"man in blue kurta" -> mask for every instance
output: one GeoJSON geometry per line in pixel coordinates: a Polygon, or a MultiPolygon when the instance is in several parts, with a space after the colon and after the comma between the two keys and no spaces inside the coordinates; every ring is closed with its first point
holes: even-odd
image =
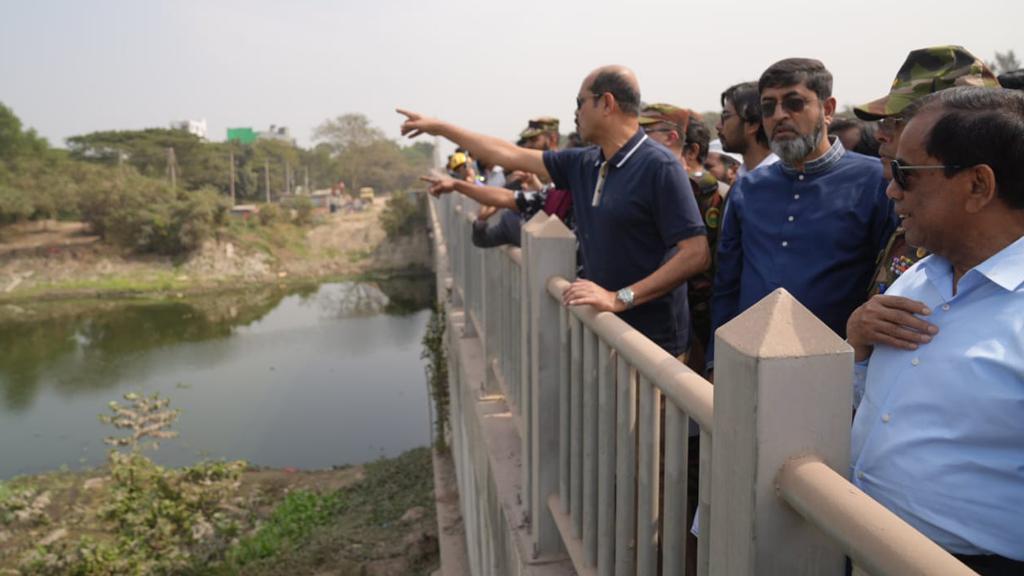
{"type": "Polygon", "coordinates": [[[400,110],[408,119],[402,124],[402,133],[412,136],[422,133],[438,134],[470,150],[475,155],[493,163],[550,178],[557,188],[570,190],[584,278],[576,279],[562,295],[565,305],[590,305],[600,311],[612,311],[674,356],[687,351],[689,324],[686,309],[686,279],[706,270],[711,260],[704,227],[684,169],[668,150],[648,137],[639,127],[640,90],[633,72],[621,66],[606,66],[592,71],[583,81],[576,97],[576,121],[581,137],[595,145],[585,148],[543,152],[517,147],[503,140],[479,134],[439,120],[400,110]]]}
{"type": "Polygon", "coordinates": [[[900,298],[922,313],[881,311],[867,303],[856,310],[849,323],[848,342],[855,348],[855,398],[861,398],[852,430],[851,480],[865,492],[982,575],[1024,575],[1024,377],[1024,94],[997,88],[954,87],[926,97],[904,129],[892,168],[893,180],[887,189],[903,222],[907,242],[933,253],[900,275],[881,298],[900,298]],[[872,334],[903,332],[922,336],[910,349],[875,343],[872,334]]]}
{"type": "Polygon", "coordinates": [[[766,69],[759,82],[764,126],[773,152],[781,158],[778,163],[755,170],[738,180],[730,192],[719,239],[712,305],[712,330],[717,329],[778,287],[784,288],[834,331],[845,336],[846,321],[853,310],[866,300],[864,289],[868,284],[877,256],[896,224],[878,160],[845,150],[837,138],[827,135],[827,124],[835,109],[831,75],[819,61],[793,58],[781,61],[766,69]]]}

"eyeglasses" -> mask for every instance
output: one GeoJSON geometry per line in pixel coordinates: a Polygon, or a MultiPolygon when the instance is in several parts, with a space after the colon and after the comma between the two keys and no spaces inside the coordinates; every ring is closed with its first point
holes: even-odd
{"type": "Polygon", "coordinates": [[[952,170],[958,170],[962,167],[958,165],[903,165],[900,160],[891,160],[890,164],[893,180],[899,185],[901,189],[908,190],[908,171],[945,169],[952,170]]]}
{"type": "Polygon", "coordinates": [[[720,120],[723,124],[731,118],[739,116],[737,115],[739,114],[731,113],[726,111],[722,111],[720,115],[720,120]]]}
{"type": "Polygon", "coordinates": [[[905,124],[906,119],[900,116],[894,116],[890,117],[886,117],[880,118],[877,122],[877,130],[880,132],[884,132],[888,134],[893,134],[905,124]]]}
{"type": "MultiPolygon", "coordinates": [[[[581,108],[583,103],[586,101],[586,97],[576,97],[576,109],[577,111],[581,108]]],[[[599,99],[604,94],[590,94],[589,97],[595,100],[599,99]]]]}
{"type": "MultiPolygon", "coordinates": [[[[810,101],[796,95],[790,95],[783,98],[781,103],[782,108],[787,112],[794,114],[801,112],[810,101]]],[[[763,99],[761,103],[763,117],[767,118],[773,116],[779,103],[774,99],[763,99]]]]}

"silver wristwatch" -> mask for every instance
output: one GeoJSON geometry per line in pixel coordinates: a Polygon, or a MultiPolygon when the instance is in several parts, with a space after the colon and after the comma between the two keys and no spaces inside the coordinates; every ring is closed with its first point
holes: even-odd
{"type": "Polygon", "coordinates": [[[631,287],[627,287],[620,289],[616,294],[616,299],[624,304],[626,309],[632,308],[634,304],[634,293],[631,287]]]}

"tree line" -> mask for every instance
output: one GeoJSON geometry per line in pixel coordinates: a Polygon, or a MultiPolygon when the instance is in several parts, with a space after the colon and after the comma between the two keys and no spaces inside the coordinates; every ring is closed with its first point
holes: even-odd
{"type": "Polygon", "coordinates": [[[348,191],[355,194],[361,186],[371,186],[380,191],[398,191],[413,187],[418,176],[432,165],[433,145],[421,142],[405,148],[387,137],[362,114],[346,114],[323,122],[314,132],[314,146],[308,149],[280,140],[258,140],[250,145],[237,142],[209,142],[182,130],[156,128],[126,131],[100,131],[68,138],[66,150],[52,147],[32,129],[26,129],[12,110],[0,102],[0,228],[19,221],[52,218],[85,221],[106,240],[144,253],[179,254],[194,250],[224,222],[233,189],[236,202],[262,202],[308,183],[310,189],[327,188],[343,180],[348,191]]]}

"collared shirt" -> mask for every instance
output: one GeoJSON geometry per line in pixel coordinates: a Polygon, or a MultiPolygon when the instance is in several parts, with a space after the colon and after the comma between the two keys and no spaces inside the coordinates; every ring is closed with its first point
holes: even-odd
{"type": "Polygon", "coordinates": [[[886,184],[879,160],[844,150],[836,137],[827,153],[804,166],[804,172],[799,172],[781,162],[751,172],[735,183],[726,201],[724,221],[720,232],[712,304],[712,332],[779,287],[784,288],[840,336],[845,336],[846,321],[854,309],[867,299],[864,287],[868,285],[877,257],[897,224],[892,204],[885,194],[886,184]]]}
{"type": "MultiPolygon", "coordinates": [[[[600,146],[544,152],[545,165],[556,187],[571,191],[573,203],[573,212],[585,277],[607,290],[618,290],[644,279],[661,266],[670,250],[681,240],[706,233],[685,171],[676,157],[666,148],[650,139],[639,129],[611,158],[605,159],[600,146]],[[598,188],[600,173],[604,173],[602,185],[598,188]]],[[[620,317],[646,336],[673,354],[684,352],[688,343],[685,283],[671,293],[621,313],[620,317]]]]}
{"type": "Polygon", "coordinates": [[[758,169],[775,163],[781,159],[774,153],[770,153],[752,170],[748,170],[745,165],[746,164],[741,163],[737,171],[737,180],[741,177],[748,173],[758,169]]]}
{"type": "Polygon", "coordinates": [[[864,394],[853,425],[851,454],[853,483],[944,548],[956,554],[996,554],[1024,562],[1024,394],[1024,236],[966,273],[960,280],[953,295],[953,270],[949,261],[935,254],[922,260],[898,278],[886,293],[923,301],[933,312],[926,319],[940,328],[933,340],[911,352],[877,345],[866,366],[857,368],[855,381],[865,377],[864,394]]]}

